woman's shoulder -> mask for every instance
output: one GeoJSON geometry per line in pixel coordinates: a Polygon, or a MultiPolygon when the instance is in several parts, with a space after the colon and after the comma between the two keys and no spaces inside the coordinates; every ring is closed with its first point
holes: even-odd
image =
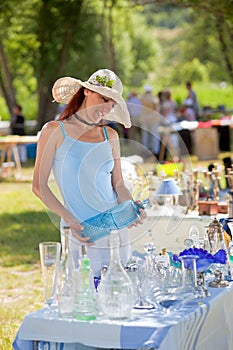
{"type": "Polygon", "coordinates": [[[109,139],[118,139],[119,137],[118,132],[113,128],[109,126],[105,126],[106,129],[108,134],[109,139]]]}
{"type": "Polygon", "coordinates": [[[51,121],[50,121],[44,124],[41,131],[44,133],[49,133],[55,131],[59,126],[60,128],[59,122],[55,120],[51,121]]]}
{"type": "Polygon", "coordinates": [[[60,126],[58,121],[50,121],[46,123],[45,123],[42,128],[41,130],[39,139],[41,140],[45,139],[45,140],[49,138],[52,134],[55,141],[54,135],[55,137],[57,134],[58,138],[60,134],[58,131],[60,126]]]}

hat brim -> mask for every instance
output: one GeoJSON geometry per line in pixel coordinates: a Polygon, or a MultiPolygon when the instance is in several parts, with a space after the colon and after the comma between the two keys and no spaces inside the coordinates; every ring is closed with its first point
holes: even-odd
{"type": "Polygon", "coordinates": [[[75,93],[77,93],[80,88],[84,87],[89,90],[93,91],[99,94],[107,97],[113,99],[116,103],[114,107],[108,115],[104,116],[104,118],[110,121],[117,122],[123,124],[127,128],[131,128],[131,122],[129,112],[125,101],[118,91],[113,88],[111,88],[99,85],[94,85],[88,82],[89,81],[83,82],[80,80],[73,78],[69,77],[65,77],[57,80],[54,85],[52,89],[52,94],[55,101],[59,103],[68,104],[71,99],[75,93]]]}

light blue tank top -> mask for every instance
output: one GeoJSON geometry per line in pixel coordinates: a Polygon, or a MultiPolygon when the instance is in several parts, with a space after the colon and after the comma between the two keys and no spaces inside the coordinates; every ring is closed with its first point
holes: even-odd
{"type": "Polygon", "coordinates": [[[99,213],[111,208],[117,204],[116,195],[113,189],[111,181],[111,174],[114,164],[111,145],[108,139],[107,129],[103,127],[105,138],[103,142],[92,143],[79,141],[68,136],[65,130],[63,122],[59,121],[60,126],[64,137],[62,144],[57,148],[54,159],[53,166],[53,172],[64,202],[65,207],[81,222],[99,213]]]}

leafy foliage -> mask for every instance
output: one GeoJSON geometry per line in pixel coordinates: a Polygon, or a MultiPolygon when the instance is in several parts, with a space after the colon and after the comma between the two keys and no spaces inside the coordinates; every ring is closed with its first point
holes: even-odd
{"type": "MultiPolygon", "coordinates": [[[[26,115],[30,120],[38,117],[39,127],[46,121],[52,119],[56,111],[56,104],[52,104],[51,89],[54,82],[60,76],[75,76],[85,81],[95,70],[106,67],[117,72],[125,86],[140,88],[146,82],[152,85],[174,86],[188,80],[205,83],[225,81],[232,85],[233,80],[232,41],[233,34],[232,1],[225,0],[218,2],[211,0],[203,1],[173,0],[82,0],[76,1],[46,0],[3,0],[0,6],[0,36],[17,101],[22,104],[26,115]]],[[[9,92],[4,65],[0,65],[0,84],[9,92]]],[[[0,59],[3,63],[3,58],[0,54],[0,59]]],[[[1,111],[6,109],[4,105],[1,111]]]]}

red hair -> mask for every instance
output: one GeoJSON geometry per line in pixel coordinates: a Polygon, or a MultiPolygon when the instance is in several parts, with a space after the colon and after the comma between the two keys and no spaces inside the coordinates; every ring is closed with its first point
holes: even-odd
{"type": "Polygon", "coordinates": [[[82,104],[85,97],[84,92],[84,87],[81,87],[74,95],[71,99],[62,113],[57,120],[63,120],[67,119],[72,115],[79,109],[82,104]]]}

